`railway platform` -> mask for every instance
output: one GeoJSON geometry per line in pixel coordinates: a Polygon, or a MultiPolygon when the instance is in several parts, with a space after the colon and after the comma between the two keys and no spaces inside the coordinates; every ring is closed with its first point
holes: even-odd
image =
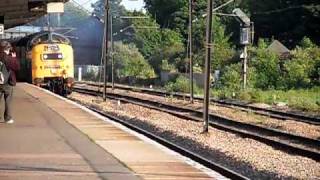
{"type": "Polygon", "coordinates": [[[23,83],[19,83],[15,89],[13,101],[13,116],[15,120],[15,124],[10,124],[0,123],[0,179],[69,179],[83,179],[87,180],[96,179],[124,179],[128,180],[135,179],[224,179],[222,176],[199,165],[151,141],[146,138],[119,125],[66,99],[57,96],[47,91],[31,85],[23,83]]]}

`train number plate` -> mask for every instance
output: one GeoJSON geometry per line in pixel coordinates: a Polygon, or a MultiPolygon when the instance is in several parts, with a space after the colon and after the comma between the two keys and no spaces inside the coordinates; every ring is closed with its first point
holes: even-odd
{"type": "Polygon", "coordinates": [[[45,46],[44,47],[44,51],[56,52],[60,50],[59,46],[57,45],[47,45],[45,46]]]}

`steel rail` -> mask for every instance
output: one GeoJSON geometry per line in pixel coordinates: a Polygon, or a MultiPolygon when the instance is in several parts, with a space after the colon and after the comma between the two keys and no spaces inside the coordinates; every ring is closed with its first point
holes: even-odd
{"type": "MultiPolygon", "coordinates": [[[[231,108],[236,108],[242,111],[244,111],[249,112],[247,111],[253,112],[259,115],[265,116],[281,120],[285,120],[290,119],[295,121],[300,122],[306,123],[314,125],[320,125],[320,117],[318,117],[307,115],[299,114],[291,112],[286,112],[278,110],[258,107],[242,102],[237,102],[233,100],[221,100],[211,99],[211,102],[214,103],[218,104],[220,106],[231,108]]],[[[170,96],[181,99],[182,98],[189,98],[189,94],[177,93],[171,93],[166,91],[144,88],[120,85],[119,85],[114,86],[119,89],[132,91],[135,92],[147,93],[152,95],[163,96],[170,96]]],[[[81,82],[77,82],[77,84],[83,84],[93,86],[99,86],[99,84],[95,83],[81,82]]],[[[203,101],[203,98],[195,95],[194,99],[196,100],[203,101]]]]}
{"type": "MultiPolygon", "coordinates": [[[[212,114],[210,114],[210,125],[216,128],[238,134],[242,136],[251,138],[267,144],[280,149],[289,153],[307,157],[311,158],[317,161],[320,161],[320,153],[318,150],[320,146],[320,141],[318,140],[287,133],[282,131],[269,128],[266,128],[246,123],[234,121],[234,120],[212,114]],[[298,145],[293,145],[292,143],[296,144],[298,145]],[[302,144],[305,147],[301,147],[302,144]]],[[[178,117],[195,121],[201,121],[202,112],[190,108],[182,107],[175,106],[170,104],[164,103],[123,95],[111,93],[108,93],[106,98],[118,100],[129,103],[153,109],[171,114],[178,117]]],[[[74,91],[81,93],[90,95],[97,96],[101,95],[101,92],[93,90],[75,87],[74,91]]]]}
{"type": "Polygon", "coordinates": [[[184,156],[189,158],[203,165],[208,168],[213,170],[228,178],[238,180],[249,180],[249,178],[234,171],[230,169],[205,158],[200,155],[193,152],[176,144],[157,135],[141,128],[128,122],[127,121],[120,118],[107,113],[100,108],[96,106],[89,106],[82,103],[78,101],[78,103],[79,103],[85,106],[95,112],[111,120],[121,124],[128,128],[145,136],[151,139],[172,150],[179,153],[184,156]]]}

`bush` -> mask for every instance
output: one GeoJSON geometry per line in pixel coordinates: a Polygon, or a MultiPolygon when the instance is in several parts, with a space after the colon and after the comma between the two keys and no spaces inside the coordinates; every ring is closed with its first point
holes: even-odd
{"type": "Polygon", "coordinates": [[[288,89],[295,88],[308,88],[314,85],[320,85],[320,48],[313,44],[310,39],[304,38],[300,44],[293,52],[293,58],[287,61],[284,65],[286,73],[285,78],[287,85],[288,89]]]}
{"type": "Polygon", "coordinates": [[[175,70],[175,66],[171,64],[170,65],[167,59],[164,59],[163,61],[162,59],[161,70],[165,71],[174,72],[175,70]]]}
{"type": "MultiPolygon", "coordinates": [[[[189,93],[190,91],[190,83],[189,79],[183,76],[179,75],[176,79],[166,84],[165,87],[166,91],[170,92],[174,92],[189,93]]],[[[201,94],[201,90],[202,91],[194,82],[194,93],[197,94],[201,94]]]]}
{"type": "Polygon", "coordinates": [[[223,89],[228,89],[231,91],[237,91],[241,89],[241,72],[240,74],[241,65],[239,64],[231,64],[233,65],[228,66],[222,71],[222,75],[219,81],[219,85],[220,83],[223,89]]]}
{"type": "Polygon", "coordinates": [[[135,45],[131,44],[124,44],[121,42],[115,42],[115,52],[116,52],[114,56],[115,62],[115,68],[120,71],[120,76],[124,76],[126,77],[131,76],[133,77],[142,79],[153,78],[155,77],[155,73],[153,69],[144,58],[135,45]]]}
{"type": "Polygon", "coordinates": [[[84,81],[97,81],[101,80],[98,78],[100,78],[100,74],[95,72],[91,70],[87,72],[85,72],[83,73],[82,78],[84,81]]]}
{"type": "Polygon", "coordinates": [[[296,97],[298,98],[294,98],[290,99],[288,103],[289,107],[292,107],[303,111],[307,111],[320,112],[320,106],[316,103],[315,103],[311,100],[305,100],[307,99],[296,97]]]}
{"type": "Polygon", "coordinates": [[[255,88],[264,89],[275,89],[283,87],[282,74],[280,67],[280,63],[279,58],[276,54],[269,52],[266,48],[267,44],[262,40],[259,40],[259,43],[257,48],[253,50],[252,55],[253,53],[253,55],[249,69],[254,67],[255,71],[255,78],[256,80],[253,85],[255,88]]]}

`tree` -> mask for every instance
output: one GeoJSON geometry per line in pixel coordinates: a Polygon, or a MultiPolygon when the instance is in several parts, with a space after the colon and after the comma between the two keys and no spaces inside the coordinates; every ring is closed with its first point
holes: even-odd
{"type": "MultiPolygon", "coordinates": [[[[119,17],[124,15],[127,13],[125,7],[122,5],[121,4],[122,0],[109,0],[110,10],[110,17],[113,17],[113,31],[116,32],[117,32],[125,26],[125,20],[120,19],[119,17]]],[[[93,14],[97,15],[100,19],[103,19],[104,17],[105,7],[104,2],[105,4],[105,0],[98,0],[98,1],[92,4],[93,9],[94,7],[93,14]]],[[[111,23],[109,20],[109,28],[111,27],[110,24],[111,23]]],[[[115,37],[117,41],[119,37],[115,37]]]]}
{"type": "Polygon", "coordinates": [[[287,61],[284,65],[286,71],[286,75],[285,77],[287,84],[288,88],[303,88],[310,87],[313,85],[318,85],[320,81],[320,75],[319,71],[320,67],[320,48],[313,44],[310,39],[305,37],[300,43],[300,46],[296,47],[294,51],[293,52],[293,57],[292,59],[287,61]]]}
{"type": "Polygon", "coordinates": [[[222,75],[219,81],[220,81],[219,83],[223,89],[229,89],[227,90],[237,91],[241,90],[241,64],[232,64],[230,65],[225,67],[222,72],[222,75]]]}
{"type": "Polygon", "coordinates": [[[214,47],[213,53],[212,66],[212,70],[221,69],[226,65],[229,60],[233,57],[235,53],[233,47],[232,47],[230,42],[229,42],[231,35],[226,35],[226,30],[225,25],[222,24],[220,18],[215,18],[214,23],[214,44],[213,49],[214,47]]]}
{"type": "MultiPolygon", "coordinates": [[[[181,55],[184,51],[184,45],[182,42],[182,38],[180,34],[172,30],[165,28],[161,29],[154,19],[150,17],[146,19],[133,19],[128,21],[126,25],[132,25],[131,30],[128,30],[127,40],[125,41],[136,44],[140,51],[157,73],[160,73],[161,68],[161,64],[164,59],[168,60],[169,64],[176,66],[180,66],[182,61],[181,55]]],[[[132,12],[127,15],[134,16],[149,16],[141,12],[132,12]]]]}
{"type": "Polygon", "coordinates": [[[298,0],[290,1],[268,0],[269,1],[261,0],[245,0],[241,2],[241,7],[243,7],[250,12],[252,21],[255,23],[256,35],[258,37],[265,38],[269,38],[273,37],[283,42],[289,47],[294,47],[305,36],[311,37],[314,42],[320,42],[320,37],[318,36],[320,32],[320,1],[316,0],[298,0]]]}
{"type": "Polygon", "coordinates": [[[144,58],[134,44],[124,44],[121,42],[115,42],[115,53],[114,57],[115,61],[115,68],[120,72],[119,76],[126,76],[124,77],[132,76],[136,78],[141,78],[143,79],[156,77],[153,69],[152,68],[144,58]]]}
{"type": "Polygon", "coordinates": [[[267,44],[264,40],[260,39],[257,48],[253,50],[252,55],[250,66],[249,68],[253,67],[255,70],[255,77],[256,81],[252,83],[254,83],[254,87],[262,89],[268,89],[281,88],[283,85],[282,77],[282,73],[280,67],[280,62],[279,57],[275,54],[267,50],[267,44]]]}
{"type": "Polygon", "coordinates": [[[176,17],[174,16],[178,14],[181,12],[181,8],[186,7],[187,5],[187,0],[168,0],[164,1],[154,0],[145,0],[146,7],[145,5],[145,7],[148,11],[156,20],[160,25],[163,28],[174,28],[176,25],[173,20],[176,17]]]}
{"type": "MultiPolygon", "coordinates": [[[[119,16],[125,14],[126,11],[123,5],[121,5],[122,0],[109,0],[110,4],[110,14],[112,14],[114,16],[119,16]]],[[[93,12],[95,14],[102,18],[104,16],[105,8],[105,4],[104,6],[105,0],[98,0],[98,1],[94,3],[91,5],[93,8],[94,9],[93,12]]]]}

